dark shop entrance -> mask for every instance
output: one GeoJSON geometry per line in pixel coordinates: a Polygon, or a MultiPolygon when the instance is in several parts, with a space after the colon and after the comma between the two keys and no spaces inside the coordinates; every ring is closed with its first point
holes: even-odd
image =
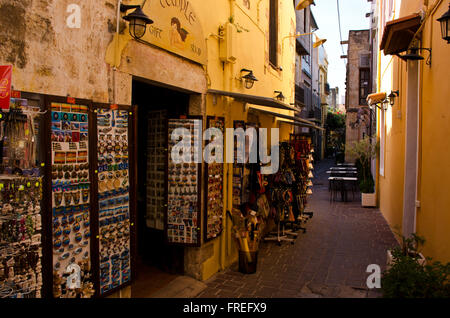
{"type": "Polygon", "coordinates": [[[137,217],[136,267],[136,273],[132,289],[132,297],[146,297],[151,293],[159,289],[184,272],[184,251],[183,247],[166,244],[164,227],[165,223],[167,168],[167,118],[178,118],[182,115],[187,115],[189,104],[189,94],[184,93],[138,79],[134,79],[132,86],[132,104],[137,106],[138,111],[137,130],[137,183],[137,217]]]}

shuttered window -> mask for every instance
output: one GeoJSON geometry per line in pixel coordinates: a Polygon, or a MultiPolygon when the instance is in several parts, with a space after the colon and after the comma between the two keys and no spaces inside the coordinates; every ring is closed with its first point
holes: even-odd
{"type": "Polygon", "coordinates": [[[360,68],[359,73],[360,84],[359,85],[359,105],[367,105],[367,103],[366,99],[369,93],[370,75],[370,69],[368,68],[360,68]]]}
{"type": "Polygon", "coordinates": [[[270,0],[270,10],[269,33],[269,60],[272,65],[277,66],[277,57],[278,35],[278,0],[270,0]]]}

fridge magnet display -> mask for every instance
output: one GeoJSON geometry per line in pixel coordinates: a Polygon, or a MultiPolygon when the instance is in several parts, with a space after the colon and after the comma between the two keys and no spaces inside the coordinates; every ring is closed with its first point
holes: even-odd
{"type": "MultiPolygon", "coordinates": [[[[130,247],[129,177],[128,136],[128,111],[122,110],[98,109],[97,121],[98,139],[98,187],[99,209],[99,236],[100,242],[99,246],[100,278],[100,294],[103,294],[131,280],[130,247]]],[[[87,151],[86,156],[81,158],[87,158],[87,151]]]]}
{"type": "Polygon", "coordinates": [[[166,156],[165,151],[167,151],[166,139],[167,125],[167,111],[157,111],[149,112],[148,119],[147,168],[147,200],[146,223],[147,227],[159,230],[164,230],[165,202],[166,196],[165,187],[166,156]]]}
{"type": "MultiPolygon", "coordinates": [[[[222,223],[223,215],[223,163],[213,163],[207,164],[207,171],[205,188],[207,188],[205,192],[206,194],[205,207],[205,241],[211,240],[220,235],[223,229],[223,221],[222,223]]],[[[219,128],[223,135],[224,135],[225,126],[224,117],[213,117],[207,116],[207,128],[219,128]]]]}
{"type": "Polygon", "coordinates": [[[93,285],[91,275],[90,242],[90,226],[89,222],[90,200],[89,196],[90,182],[89,177],[88,150],[79,152],[79,142],[74,141],[73,135],[79,136],[82,125],[81,119],[87,123],[88,117],[87,106],[52,103],[51,108],[52,128],[51,132],[53,144],[52,159],[52,191],[53,247],[53,297],[60,298],[92,297],[93,291],[93,285]]]}
{"type": "MultiPolygon", "coordinates": [[[[201,241],[200,232],[200,224],[199,187],[200,183],[199,176],[199,164],[195,163],[176,163],[172,162],[171,157],[172,148],[178,143],[170,138],[174,129],[179,128],[184,128],[189,130],[191,136],[199,136],[201,133],[201,120],[189,119],[170,119],[168,122],[168,134],[169,138],[168,157],[168,185],[167,194],[168,198],[166,232],[168,243],[200,246],[201,241]]],[[[191,139],[191,151],[192,159],[194,156],[194,149],[195,137],[191,139]]]]}

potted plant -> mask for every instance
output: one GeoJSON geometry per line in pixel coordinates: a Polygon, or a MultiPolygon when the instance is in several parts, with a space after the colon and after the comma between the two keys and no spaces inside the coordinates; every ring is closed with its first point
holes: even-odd
{"type": "Polygon", "coordinates": [[[401,245],[395,249],[387,251],[387,268],[389,269],[392,265],[396,259],[400,259],[402,257],[409,257],[416,261],[420,265],[424,266],[426,263],[426,259],[420,251],[421,247],[425,244],[425,239],[422,237],[414,233],[408,238],[396,232],[401,238],[401,245]]]}
{"type": "Polygon", "coordinates": [[[426,240],[414,234],[408,240],[402,236],[402,245],[388,252],[388,268],[383,274],[381,281],[381,286],[383,297],[388,298],[450,298],[450,263],[445,264],[438,262],[431,262],[431,258],[425,259],[419,251],[419,246],[423,245],[426,240]]]}
{"type": "Polygon", "coordinates": [[[371,160],[376,156],[378,149],[378,144],[373,140],[367,136],[359,141],[353,143],[352,147],[346,150],[350,156],[356,159],[355,164],[358,170],[359,188],[361,193],[362,207],[376,207],[376,200],[375,185],[371,171],[371,160]]]}

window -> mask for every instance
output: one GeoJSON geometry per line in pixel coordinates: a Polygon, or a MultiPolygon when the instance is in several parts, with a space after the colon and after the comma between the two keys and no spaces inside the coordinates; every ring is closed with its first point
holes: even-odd
{"type": "Polygon", "coordinates": [[[359,73],[359,105],[367,105],[366,99],[369,93],[370,73],[370,69],[368,68],[360,68],[359,73]]]}
{"type": "Polygon", "coordinates": [[[307,33],[307,15],[304,13],[308,10],[304,9],[303,12],[303,32],[306,33],[307,33]]]}
{"type": "Polygon", "coordinates": [[[370,54],[360,54],[360,65],[358,65],[362,68],[369,68],[370,66],[370,54]]]}
{"type": "Polygon", "coordinates": [[[277,57],[278,37],[278,25],[277,27],[278,19],[278,0],[270,0],[270,10],[269,33],[269,60],[272,65],[277,66],[277,57]]]}

